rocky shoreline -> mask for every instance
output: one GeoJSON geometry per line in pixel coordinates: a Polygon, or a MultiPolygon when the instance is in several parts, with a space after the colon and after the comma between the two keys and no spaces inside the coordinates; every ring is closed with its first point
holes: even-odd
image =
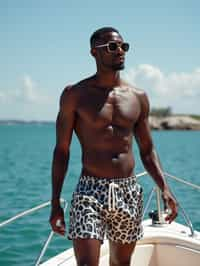
{"type": "Polygon", "coordinates": [[[149,117],[149,121],[151,129],[158,130],[200,130],[200,120],[196,119],[186,115],[172,115],[170,116],[163,117],[151,116],[149,117]]]}
{"type": "MultiPolygon", "coordinates": [[[[151,129],[156,130],[200,130],[200,119],[196,119],[188,115],[173,115],[162,117],[156,116],[152,116],[152,114],[149,118],[149,121],[151,129]]],[[[34,121],[14,120],[0,120],[0,125],[4,125],[23,124],[53,124],[56,122],[54,121],[40,121],[32,120],[34,121]]]]}

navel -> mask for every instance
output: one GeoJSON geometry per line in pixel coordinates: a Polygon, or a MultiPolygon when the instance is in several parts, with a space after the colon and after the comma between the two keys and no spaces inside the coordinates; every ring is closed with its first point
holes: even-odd
{"type": "Polygon", "coordinates": [[[107,126],[106,131],[107,131],[109,135],[113,135],[114,131],[114,129],[112,125],[108,125],[110,126],[107,126]]]}

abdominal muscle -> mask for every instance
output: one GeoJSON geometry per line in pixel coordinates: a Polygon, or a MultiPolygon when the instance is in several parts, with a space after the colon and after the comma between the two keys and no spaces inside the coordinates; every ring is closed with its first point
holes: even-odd
{"type": "Polygon", "coordinates": [[[83,150],[82,158],[82,162],[83,166],[82,171],[82,175],[86,175],[100,177],[106,177],[110,178],[117,177],[127,177],[132,175],[135,163],[132,151],[132,134],[120,134],[112,135],[107,132],[103,135],[102,132],[96,132],[96,134],[91,134],[89,138],[89,142],[82,142],[82,152],[83,150]]]}
{"type": "Polygon", "coordinates": [[[103,154],[103,152],[99,157],[99,155],[98,151],[94,157],[94,152],[90,153],[86,153],[88,154],[84,157],[83,162],[82,175],[85,175],[99,177],[104,177],[111,178],[118,177],[125,178],[130,176],[133,175],[134,163],[135,165],[134,161],[133,156],[128,153],[127,154],[121,153],[112,157],[112,156],[108,157],[107,153],[103,154]]]}

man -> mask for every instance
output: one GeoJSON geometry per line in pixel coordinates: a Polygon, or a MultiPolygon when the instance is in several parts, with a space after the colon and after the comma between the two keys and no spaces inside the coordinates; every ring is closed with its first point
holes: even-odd
{"type": "Polygon", "coordinates": [[[96,59],[97,70],[96,74],[72,86],[66,87],[62,94],[60,102],[60,108],[56,123],[57,137],[52,166],[52,207],[50,222],[53,230],[61,235],[65,235],[65,225],[63,212],[59,200],[69,160],[71,137],[74,130],[79,139],[82,151],[82,169],[80,179],[72,198],[70,214],[69,238],[73,240],[73,244],[78,266],[98,266],[100,248],[105,232],[109,240],[110,250],[110,266],[126,266],[130,265],[131,256],[134,250],[136,241],[142,237],[142,228],[141,224],[142,214],[142,189],[136,182],[134,171],[135,162],[132,150],[133,136],[135,138],[139,147],[141,158],[145,168],[155,181],[162,191],[162,196],[171,211],[166,220],[172,222],[177,215],[177,203],[170,192],[163,175],[161,167],[153,145],[148,122],[149,108],[148,98],[144,92],[128,84],[120,78],[120,70],[124,69],[125,55],[129,48],[129,44],[124,41],[117,29],[105,27],[100,29],[93,33],[90,40],[91,46],[91,54],[96,59]]]}

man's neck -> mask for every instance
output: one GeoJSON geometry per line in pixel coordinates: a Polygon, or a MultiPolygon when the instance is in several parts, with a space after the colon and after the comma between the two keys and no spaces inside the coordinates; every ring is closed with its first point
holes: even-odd
{"type": "Polygon", "coordinates": [[[98,86],[104,88],[113,88],[119,86],[120,86],[121,82],[120,76],[120,72],[118,71],[114,72],[97,72],[95,77],[97,82],[98,86]]]}

